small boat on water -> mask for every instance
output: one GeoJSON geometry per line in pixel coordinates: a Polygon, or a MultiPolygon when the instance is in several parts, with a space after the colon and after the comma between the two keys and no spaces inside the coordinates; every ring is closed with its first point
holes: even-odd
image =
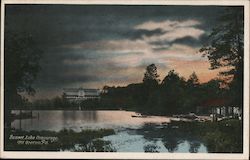
{"type": "Polygon", "coordinates": [[[136,118],[143,118],[147,117],[147,115],[143,115],[139,113],[136,113],[136,115],[131,115],[131,117],[136,118]]]}
{"type": "Polygon", "coordinates": [[[186,119],[193,120],[197,118],[197,117],[198,116],[193,113],[188,113],[190,114],[185,114],[173,115],[173,118],[180,119],[184,119],[182,118],[186,119]]]}

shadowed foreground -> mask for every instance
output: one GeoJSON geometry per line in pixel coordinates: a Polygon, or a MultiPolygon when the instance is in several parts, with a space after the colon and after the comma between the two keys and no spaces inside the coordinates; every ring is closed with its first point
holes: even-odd
{"type": "MultiPolygon", "coordinates": [[[[208,153],[243,153],[243,142],[242,121],[232,119],[216,122],[172,122],[166,125],[146,124],[139,128],[128,128],[122,131],[115,131],[112,129],[86,130],[82,130],[81,132],[76,132],[72,130],[62,130],[58,132],[50,131],[26,131],[14,130],[6,132],[5,141],[5,150],[9,151],[13,150],[26,151],[61,151],[84,152],[124,152],[113,143],[111,139],[103,138],[106,137],[119,136],[119,132],[126,132],[129,137],[119,137],[125,142],[118,142],[121,143],[126,143],[126,138],[133,139],[133,136],[142,136],[146,141],[143,148],[144,152],[163,152],[157,141],[160,140],[169,153],[181,152],[177,148],[185,142],[189,142],[189,147],[188,152],[193,153],[198,153],[201,145],[205,145],[208,153]],[[20,144],[20,138],[21,139],[26,142],[20,144]]],[[[127,147],[133,147],[131,142],[127,147]]],[[[132,142],[135,146],[137,142],[132,142]]],[[[132,152],[138,152],[136,149],[132,152]]]]}

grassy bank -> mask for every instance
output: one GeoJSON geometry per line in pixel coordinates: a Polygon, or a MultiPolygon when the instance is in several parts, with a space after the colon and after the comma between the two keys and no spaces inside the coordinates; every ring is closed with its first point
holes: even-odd
{"type": "Polygon", "coordinates": [[[214,122],[199,123],[195,124],[200,132],[195,133],[200,136],[205,143],[207,147],[209,152],[214,153],[242,153],[243,151],[243,128],[242,121],[238,120],[235,120],[231,119],[233,120],[228,120],[212,123],[214,122]]]}
{"type": "Polygon", "coordinates": [[[18,130],[12,131],[7,131],[5,137],[5,150],[10,151],[14,150],[25,151],[69,151],[92,152],[114,152],[115,150],[111,145],[109,141],[105,141],[100,138],[110,135],[115,134],[114,130],[110,129],[101,129],[99,130],[84,130],[80,132],[76,132],[72,130],[62,130],[58,132],[48,131],[22,131],[18,130]]]}

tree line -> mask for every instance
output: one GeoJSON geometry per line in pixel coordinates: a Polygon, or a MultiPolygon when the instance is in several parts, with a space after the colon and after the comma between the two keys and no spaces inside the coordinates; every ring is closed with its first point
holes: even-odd
{"type": "Polygon", "coordinates": [[[201,84],[195,72],[192,73],[187,80],[183,77],[179,75],[176,71],[170,70],[163,80],[161,82],[158,78],[157,68],[154,63],[146,67],[146,69],[143,80],[141,83],[130,84],[125,87],[113,87],[105,86],[103,89],[104,91],[101,97],[100,103],[107,108],[113,108],[120,109],[133,110],[148,114],[152,114],[163,115],[183,113],[196,112],[196,107],[200,105],[204,100],[212,98],[224,97],[227,96],[229,89],[221,87],[221,80],[217,79],[213,79],[206,83],[201,84]]]}
{"type": "Polygon", "coordinates": [[[221,86],[222,82],[218,79],[213,79],[206,83],[201,84],[195,72],[192,73],[187,80],[183,77],[179,75],[176,71],[170,70],[163,80],[160,82],[159,76],[157,72],[157,68],[155,64],[150,64],[152,65],[147,66],[145,70],[144,77],[141,83],[135,83],[122,87],[116,87],[104,86],[101,95],[101,99],[92,99],[81,101],[70,101],[65,98],[65,95],[60,96],[50,99],[37,100],[31,103],[27,103],[34,109],[79,109],[79,107],[82,109],[114,109],[131,110],[140,112],[146,114],[155,114],[160,115],[184,113],[196,112],[196,107],[200,105],[204,100],[208,99],[221,97],[222,98],[229,94],[229,89],[221,86]]]}
{"type": "MultiPolygon", "coordinates": [[[[102,107],[113,108],[111,107],[131,109],[137,109],[143,112],[151,112],[159,114],[164,113],[177,113],[194,111],[196,106],[204,99],[208,97],[223,97],[228,96],[231,104],[242,108],[243,102],[244,44],[244,9],[241,7],[227,7],[224,14],[218,18],[217,25],[213,28],[204,45],[200,50],[203,56],[207,58],[210,63],[210,69],[227,68],[226,70],[220,73],[220,79],[214,79],[204,84],[200,84],[195,73],[190,76],[188,80],[186,80],[173,70],[169,72],[165,78],[160,83],[156,67],[153,63],[147,67],[142,83],[136,84],[131,84],[125,87],[110,87],[106,86],[103,90],[109,91],[102,94],[102,101],[84,101],[82,105],[89,106],[94,105],[101,106],[97,103],[103,103],[102,107]],[[225,88],[219,87],[220,83],[224,83],[225,88]]],[[[35,81],[38,73],[41,68],[39,63],[42,56],[42,52],[39,48],[33,36],[28,33],[17,33],[8,26],[8,17],[7,19],[5,29],[4,58],[4,100],[5,122],[9,122],[10,113],[11,109],[26,103],[26,98],[22,95],[27,94],[32,95],[36,92],[32,85],[35,81]]],[[[65,101],[59,97],[54,99],[53,103],[58,104],[65,101]]]]}

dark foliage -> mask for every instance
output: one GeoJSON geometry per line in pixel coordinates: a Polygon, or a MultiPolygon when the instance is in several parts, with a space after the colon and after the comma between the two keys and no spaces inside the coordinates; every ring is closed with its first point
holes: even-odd
{"type": "Polygon", "coordinates": [[[12,107],[13,108],[22,106],[26,99],[20,95],[22,93],[26,93],[30,95],[34,95],[35,91],[32,85],[37,76],[40,69],[39,61],[40,61],[42,55],[42,51],[38,49],[38,48],[33,36],[27,33],[18,33],[18,34],[13,31],[9,31],[6,25],[5,35],[4,50],[4,84],[5,112],[5,122],[9,122],[10,111],[12,107]]]}
{"type": "Polygon", "coordinates": [[[234,7],[232,8],[228,8],[222,16],[218,20],[218,26],[215,27],[209,37],[206,44],[199,50],[204,54],[202,55],[207,57],[211,65],[211,69],[226,68],[224,67],[228,68],[220,73],[221,78],[226,85],[230,88],[229,94],[232,100],[232,104],[241,107],[244,105],[242,104],[243,98],[243,70],[244,62],[243,64],[244,56],[244,10],[240,7],[234,7]]]}

